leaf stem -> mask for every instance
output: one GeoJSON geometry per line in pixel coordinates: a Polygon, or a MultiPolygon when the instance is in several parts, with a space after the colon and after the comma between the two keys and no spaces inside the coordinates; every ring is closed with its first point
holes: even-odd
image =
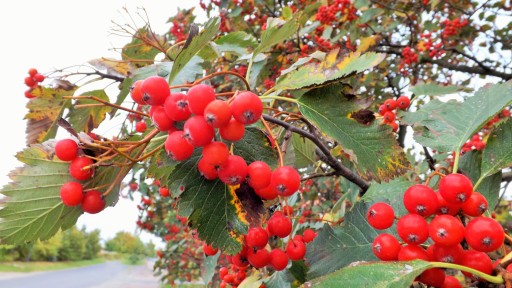
{"type": "Polygon", "coordinates": [[[485,179],[486,175],[481,175],[475,184],[474,183],[473,190],[476,191],[477,187],[481,184],[484,179],[485,179]]]}
{"type": "Polygon", "coordinates": [[[462,149],[458,148],[455,153],[454,163],[452,173],[457,173],[459,164],[460,154],[461,150],[462,149]]]}
{"type": "Polygon", "coordinates": [[[260,96],[260,99],[265,100],[265,99],[269,99],[280,100],[293,103],[298,103],[298,100],[294,98],[282,97],[283,96],[272,95],[269,95],[265,96],[260,96]]]}
{"type": "Polygon", "coordinates": [[[246,81],[248,81],[248,79],[249,79],[253,63],[253,58],[255,57],[251,57],[248,65],[247,70],[245,77],[246,81]]]}
{"type": "Polygon", "coordinates": [[[501,284],[505,282],[504,281],[503,277],[499,275],[495,276],[490,275],[482,272],[475,269],[464,266],[451,263],[439,262],[430,262],[430,263],[432,267],[441,268],[445,268],[454,269],[462,271],[468,272],[481,278],[491,283],[497,284],[501,284]]]}

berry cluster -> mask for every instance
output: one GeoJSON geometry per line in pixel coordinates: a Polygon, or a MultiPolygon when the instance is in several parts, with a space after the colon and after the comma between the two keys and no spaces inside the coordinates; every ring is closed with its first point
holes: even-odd
{"type": "Polygon", "coordinates": [[[465,143],[464,144],[461,150],[461,153],[465,153],[472,150],[476,150],[479,151],[485,148],[486,144],[483,140],[481,136],[477,133],[478,134],[473,135],[470,140],[469,140],[465,143]]]}
{"type": "Polygon", "coordinates": [[[390,125],[395,133],[398,129],[398,123],[396,123],[396,115],[395,110],[398,109],[405,110],[409,107],[410,103],[410,99],[406,96],[402,95],[395,100],[393,99],[387,99],[384,103],[379,106],[378,111],[383,118],[382,124],[390,125]]]}
{"type": "Polygon", "coordinates": [[[39,86],[39,83],[43,82],[45,80],[45,76],[39,73],[38,73],[37,69],[31,67],[28,71],[29,76],[27,76],[24,80],[25,85],[29,87],[29,90],[25,91],[25,97],[30,99],[35,97],[32,93],[33,89],[39,86]]]}
{"type": "MultiPolygon", "coordinates": [[[[400,217],[396,224],[396,231],[401,240],[402,244],[391,234],[384,233],[377,236],[372,245],[373,252],[380,259],[384,261],[406,261],[418,259],[429,261],[449,262],[472,268],[487,274],[493,274],[493,262],[487,253],[497,250],[504,242],[504,231],[501,225],[494,219],[482,216],[487,209],[488,204],[484,196],[473,190],[472,180],[461,174],[450,174],[445,176],[440,180],[437,192],[425,184],[417,184],[410,187],[405,191],[402,202],[409,213],[400,217]],[[429,238],[434,242],[425,249],[426,242],[429,238]],[[461,243],[467,244],[471,249],[464,249],[461,243]]],[[[366,215],[369,224],[376,229],[388,229],[394,224],[395,216],[394,210],[389,204],[382,202],[377,202],[370,207],[366,215]]],[[[425,284],[437,287],[441,287],[445,281],[452,281],[451,276],[446,276],[444,270],[437,268],[427,269],[418,279],[425,284]]],[[[464,275],[471,278],[471,274],[463,271],[464,275]]]]}
{"type": "Polygon", "coordinates": [[[458,35],[460,31],[463,27],[467,26],[469,22],[468,21],[467,19],[462,20],[458,18],[451,20],[446,19],[440,24],[444,25],[441,35],[442,38],[449,38],[449,37],[458,35]]]}
{"type": "Polygon", "coordinates": [[[432,38],[433,34],[431,33],[420,33],[420,37],[425,39],[419,42],[416,47],[420,52],[428,52],[428,56],[431,58],[438,58],[444,55],[446,51],[442,49],[443,45],[444,45],[442,41],[435,41],[438,43],[434,43],[434,41],[432,38]]]}
{"type": "Polygon", "coordinates": [[[400,65],[399,66],[399,70],[404,73],[405,71],[405,67],[407,66],[411,66],[415,63],[418,63],[418,54],[410,47],[408,46],[403,48],[401,56],[402,56],[400,65]]]}
{"type": "Polygon", "coordinates": [[[69,170],[70,175],[77,180],[68,182],[63,185],[60,190],[60,194],[63,204],[70,206],[76,206],[81,205],[82,211],[92,214],[100,213],[105,207],[105,202],[101,192],[93,189],[86,191],[85,192],[82,185],[79,181],[86,181],[94,176],[93,160],[85,156],[80,156],[81,152],[77,143],[72,139],[62,139],[57,142],[55,146],[55,155],[62,161],[70,161],[69,170]]]}
{"type": "Polygon", "coordinates": [[[333,22],[338,21],[342,22],[347,21],[352,21],[358,18],[357,13],[357,9],[353,5],[351,0],[336,0],[330,5],[326,5],[320,6],[316,15],[315,14],[315,19],[319,21],[325,25],[332,25],[333,22]]]}
{"type": "MultiPolygon", "coordinates": [[[[228,284],[235,288],[245,278],[246,270],[250,267],[258,269],[269,267],[276,271],[284,270],[287,267],[290,260],[297,261],[304,259],[306,252],[306,244],[314,240],[316,234],[313,230],[309,229],[304,230],[302,235],[298,234],[289,238],[285,248],[278,247],[278,245],[272,244],[274,239],[278,238],[282,239],[290,236],[292,229],[292,221],[285,215],[286,211],[277,211],[270,217],[265,228],[261,227],[251,227],[244,239],[245,241],[242,251],[232,256],[227,256],[230,267],[222,267],[219,271],[221,281],[221,287],[226,287],[228,284]],[[230,269],[234,273],[229,273],[230,269]]],[[[208,256],[215,255],[219,251],[204,243],[204,253],[208,256]]]]}

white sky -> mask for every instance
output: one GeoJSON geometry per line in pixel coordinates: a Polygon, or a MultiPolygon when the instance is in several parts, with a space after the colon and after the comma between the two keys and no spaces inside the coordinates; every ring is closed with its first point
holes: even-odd
{"type": "MultiPolygon", "coordinates": [[[[110,51],[113,47],[118,48],[127,43],[128,39],[116,36],[110,34],[113,21],[120,24],[126,23],[122,10],[124,6],[131,12],[135,12],[137,7],[145,7],[154,31],[162,33],[170,27],[166,22],[168,18],[176,13],[178,4],[183,8],[189,8],[197,4],[199,0],[138,1],[134,0],[116,1],[101,1],[97,0],[81,1],[57,1],[53,0],[39,1],[18,0],[9,2],[0,12],[0,33],[2,40],[0,46],[0,57],[2,64],[0,71],[0,81],[2,88],[3,110],[0,114],[0,122],[4,128],[0,153],[0,187],[6,184],[9,180],[7,176],[10,170],[21,165],[13,156],[25,146],[25,122],[23,118],[26,113],[24,91],[28,89],[23,82],[29,68],[35,67],[41,72],[48,72],[56,69],[84,63],[92,59],[105,56],[119,58],[116,52],[110,51]]],[[[110,207],[98,214],[81,216],[77,224],[80,226],[84,225],[90,230],[99,228],[104,239],[112,238],[119,231],[134,232],[138,211],[134,202],[121,199],[115,207],[110,207]]],[[[140,234],[142,241],[155,240],[149,233],[140,234]]],[[[198,8],[196,14],[202,11],[198,8]]]]}

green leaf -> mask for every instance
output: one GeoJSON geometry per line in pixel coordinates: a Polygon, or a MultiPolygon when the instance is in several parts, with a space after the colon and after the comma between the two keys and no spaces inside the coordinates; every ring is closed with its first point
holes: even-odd
{"type": "Polygon", "coordinates": [[[350,76],[364,71],[377,65],[384,60],[386,55],[372,52],[362,54],[355,52],[348,55],[343,55],[339,54],[339,49],[335,49],[330,51],[323,61],[319,62],[314,62],[303,65],[298,69],[287,74],[283,77],[279,78],[273,90],[293,90],[322,85],[341,80],[350,76]]]}
{"type": "Polygon", "coordinates": [[[277,271],[272,274],[266,281],[265,284],[267,288],[291,288],[291,283],[293,280],[293,276],[286,270],[282,270],[284,271],[277,271]]]}
{"type": "Polygon", "coordinates": [[[209,20],[205,25],[204,29],[198,35],[193,37],[188,46],[181,51],[175,60],[173,64],[172,69],[169,75],[169,83],[174,83],[175,78],[178,74],[192,58],[196,54],[205,47],[218,31],[220,23],[220,19],[216,17],[209,20]]]}
{"type": "Polygon", "coordinates": [[[238,155],[244,158],[248,164],[249,164],[255,161],[264,161],[273,169],[277,168],[278,162],[278,155],[276,150],[271,145],[269,139],[264,132],[259,129],[255,127],[246,127],[244,138],[234,143],[233,151],[235,155],[238,155]]]}
{"type": "Polygon", "coordinates": [[[386,233],[395,234],[393,227],[385,230],[377,230],[370,226],[366,219],[366,212],[371,205],[376,202],[383,201],[392,205],[395,210],[397,215],[401,215],[405,214],[405,209],[401,201],[404,191],[413,184],[403,178],[399,178],[387,183],[378,184],[373,182],[361,201],[356,203],[352,209],[346,213],[344,222],[340,226],[333,228],[326,224],[312,243],[308,245],[306,258],[310,265],[308,275],[308,279],[312,279],[335,271],[357,261],[372,261],[377,260],[372,251],[371,246],[375,237],[381,233],[386,233]]]}
{"type": "Polygon", "coordinates": [[[402,121],[407,124],[412,125],[414,129],[414,139],[421,144],[441,152],[455,151],[461,148],[464,143],[474,134],[478,131],[495,115],[512,102],[512,83],[509,82],[501,84],[487,85],[476,92],[474,96],[467,98],[464,102],[460,102],[453,100],[446,102],[442,102],[437,99],[432,100],[423,106],[416,112],[405,113],[402,121]]]}
{"type": "Polygon", "coordinates": [[[224,52],[230,52],[240,56],[242,55],[249,54],[249,48],[254,48],[259,44],[253,36],[242,31],[238,31],[236,32],[232,32],[215,40],[216,47],[217,51],[224,52]]]}
{"type": "Polygon", "coordinates": [[[6,185],[0,192],[4,195],[10,197],[0,210],[0,244],[21,244],[32,241],[49,239],[61,229],[66,229],[75,224],[82,211],[79,207],[68,207],[63,204],[60,197],[60,187],[65,183],[72,180],[69,174],[69,163],[52,160],[53,150],[45,146],[37,144],[32,146],[17,154],[17,159],[26,165],[10,172],[12,182],[6,185]]]}
{"type": "MultiPolygon", "coordinates": [[[[116,99],[115,105],[122,105],[125,100],[130,93],[131,89],[132,84],[133,86],[134,80],[131,78],[125,78],[121,84],[120,85],[120,90],[116,99]]],[[[111,118],[114,116],[118,109],[113,107],[109,114],[111,118]]]]}
{"type": "Polygon", "coordinates": [[[386,287],[393,288],[408,288],[423,271],[432,267],[429,262],[415,260],[417,261],[399,262],[355,263],[355,265],[347,267],[325,276],[317,279],[311,282],[314,287],[324,287],[328,288],[333,287],[356,287],[363,287],[382,288],[386,287]]]}
{"type": "Polygon", "coordinates": [[[467,87],[452,85],[443,85],[430,82],[432,83],[424,83],[416,85],[411,87],[409,90],[417,96],[423,95],[436,96],[456,93],[459,92],[470,92],[473,90],[467,87]]]}
{"type": "Polygon", "coordinates": [[[482,173],[481,177],[486,177],[499,171],[502,169],[512,166],[512,121],[508,120],[500,125],[492,131],[488,138],[485,149],[483,150],[482,161],[482,173]]]}
{"type": "Polygon", "coordinates": [[[310,140],[301,136],[297,134],[293,134],[291,142],[294,149],[295,159],[295,163],[297,167],[305,167],[314,163],[318,160],[315,152],[316,145],[310,140]]]}
{"type": "Polygon", "coordinates": [[[212,279],[215,273],[217,264],[221,253],[220,252],[212,256],[206,256],[206,253],[204,256],[201,267],[201,276],[205,285],[209,285],[208,284],[212,279]]]}
{"type": "MultiPolygon", "coordinates": [[[[70,118],[69,119],[74,129],[78,131],[89,132],[98,127],[105,118],[106,114],[110,112],[112,108],[107,106],[91,106],[93,107],[74,108],[70,114],[70,118]]],[[[105,101],[109,101],[108,97],[104,90],[93,90],[95,91],[86,92],[80,95],[83,96],[93,96],[105,101]]],[[[74,105],[98,104],[98,102],[91,99],[78,99],[74,105]]]]}
{"type": "Polygon", "coordinates": [[[291,8],[287,6],[286,6],[282,8],[282,15],[285,20],[289,20],[292,16],[293,12],[291,8]]]}
{"type": "Polygon", "coordinates": [[[71,100],[62,98],[65,96],[72,96],[77,87],[72,85],[68,88],[49,88],[40,86],[32,90],[32,92],[36,97],[30,100],[26,106],[29,112],[24,116],[27,120],[26,137],[26,141],[28,145],[37,143],[41,143],[56,136],[56,134],[58,129],[57,120],[61,118],[65,109],[69,107],[71,100]]]}
{"type": "Polygon", "coordinates": [[[276,44],[280,43],[292,36],[296,32],[299,27],[298,18],[300,17],[300,13],[296,13],[288,22],[287,20],[284,24],[281,22],[276,20],[276,18],[271,18],[267,19],[267,29],[262,33],[261,38],[260,44],[254,49],[253,54],[253,58],[257,56],[259,53],[266,52],[270,48],[276,44]]]}
{"type": "Polygon", "coordinates": [[[303,260],[300,261],[292,261],[292,266],[289,268],[289,272],[293,275],[295,279],[301,283],[305,283],[306,281],[306,277],[308,269],[308,268],[303,260]]]}
{"type": "Polygon", "coordinates": [[[389,126],[381,125],[375,121],[368,125],[361,124],[349,117],[351,113],[356,112],[364,107],[344,94],[342,85],[332,85],[311,90],[298,99],[299,109],[303,115],[328,136],[339,142],[345,153],[348,153],[358,172],[364,179],[372,179],[378,182],[391,179],[406,172],[411,167],[403,151],[399,146],[389,126]]]}

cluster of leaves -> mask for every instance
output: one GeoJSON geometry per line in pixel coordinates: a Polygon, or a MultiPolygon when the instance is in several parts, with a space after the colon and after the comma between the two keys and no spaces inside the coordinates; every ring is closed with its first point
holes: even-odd
{"type": "MultiPolygon", "coordinates": [[[[99,77],[89,81],[71,83],[73,73],[54,74],[57,86],[33,89],[34,98],[28,104],[27,144],[34,144],[17,156],[26,166],[11,172],[12,182],[0,192],[9,198],[0,212],[0,243],[17,243],[49,238],[59,230],[71,227],[82,212],[79,208],[66,207],[59,201],[58,188],[69,179],[67,164],[54,159],[51,142],[60,126],[81,138],[75,131],[91,133],[110,117],[125,117],[122,126],[115,138],[126,142],[144,141],[143,149],[130,150],[132,160],[116,165],[116,161],[100,167],[86,188],[100,187],[111,182],[118,186],[108,193],[108,204],[113,205],[119,192],[120,176],[130,175],[144,198],[151,200],[141,204],[138,225],[167,241],[167,246],[156,266],[164,281],[202,279],[207,283],[212,279],[220,256],[202,258],[202,244],[206,242],[231,255],[242,249],[244,235],[249,227],[262,225],[275,210],[286,205],[294,207],[294,235],[309,227],[320,230],[317,239],[308,245],[307,264],[296,262],[284,272],[260,271],[246,281],[273,287],[288,287],[310,281],[327,287],[333,283],[374,284],[394,274],[393,287],[407,287],[430,265],[424,262],[384,264],[348,265],[376,259],[371,252],[371,244],[377,233],[364,219],[366,208],[376,201],[390,202],[397,211],[404,211],[400,199],[405,189],[425,177],[434,166],[448,165],[444,160],[454,153],[453,168],[468,174],[493,208],[498,203],[502,181],[511,181],[503,175],[512,164],[510,140],[511,122],[505,118],[490,128],[487,124],[512,102],[511,69],[499,55],[510,50],[510,26],[493,23],[506,8],[503,1],[487,1],[481,4],[465,1],[455,3],[439,1],[399,1],[395,3],[362,0],[350,1],[339,0],[322,3],[310,0],[282,1],[237,1],[219,0],[200,2],[210,18],[199,31],[192,10],[181,10],[169,20],[171,27],[165,35],[157,35],[148,24],[141,28],[119,25],[117,31],[131,34],[132,41],[122,48],[121,59],[97,59],[89,62],[90,74],[99,77]],[[165,76],[174,91],[199,79],[208,81],[221,96],[246,88],[245,82],[264,99],[267,110],[263,117],[268,127],[258,124],[248,128],[244,139],[233,145],[233,151],[248,161],[263,160],[275,168],[283,154],[282,163],[298,168],[304,180],[301,192],[285,201],[263,201],[258,197],[247,197],[243,189],[204,179],[196,169],[200,151],[184,162],[172,161],[161,147],[167,133],[154,130],[137,135],[133,123],[143,121],[152,126],[147,107],[137,107],[127,99],[132,83],[153,75],[165,76]],[[382,101],[407,94],[413,101],[410,110],[397,114],[402,125],[396,134],[373,113],[382,101]],[[85,87],[97,79],[119,82],[119,94],[110,96],[102,89],[74,95],[78,88],[85,87]],[[486,148],[459,156],[463,144],[486,127],[486,148]],[[470,96],[473,75],[495,77],[500,84],[484,86],[470,96]],[[423,151],[403,150],[408,125],[414,129],[414,147],[423,147],[423,151]],[[437,100],[437,96],[456,93],[466,99],[462,102],[437,100]],[[158,194],[161,187],[169,188],[171,197],[158,194]],[[132,161],[145,152],[149,153],[140,161],[132,161]],[[490,50],[487,54],[480,53],[480,47],[490,50]],[[162,61],[155,60],[162,52],[165,57],[162,61]],[[70,124],[64,125],[60,118],[66,118],[70,124]]],[[[100,135],[94,144],[113,143],[100,135]]],[[[101,155],[90,144],[91,155],[101,155]]]]}

